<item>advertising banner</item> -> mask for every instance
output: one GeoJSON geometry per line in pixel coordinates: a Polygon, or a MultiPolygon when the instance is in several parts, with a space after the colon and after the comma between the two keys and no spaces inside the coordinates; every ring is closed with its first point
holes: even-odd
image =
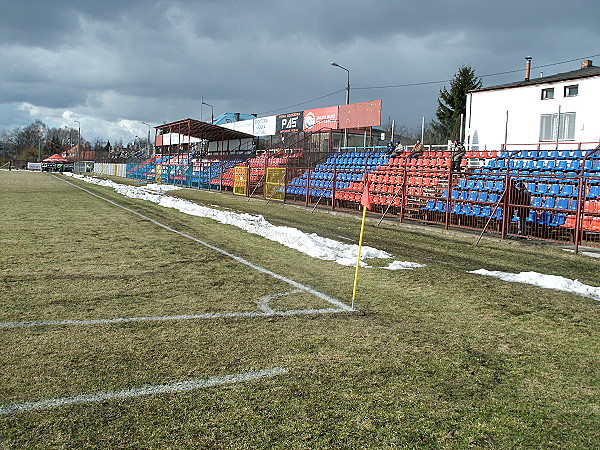
{"type": "Polygon", "coordinates": [[[241,132],[253,135],[254,133],[254,121],[252,118],[251,120],[247,120],[234,122],[221,125],[222,127],[241,132]]]}
{"type": "Polygon", "coordinates": [[[277,118],[277,125],[276,129],[278,133],[282,134],[300,132],[298,131],[303,131],[303,113],[302,111],[296,112],[278,115],[277,118]]]}
{"type": "Polygon", "coordinates": [[[339,120],[340,128],[358,128],[374,126],[381,126],[381,112],[382,100],[376,100],[374,101],[364,102],[347,105],[343,105],[339,106],[339,120]]]}
{"type": "Polygon", "coordinates": [[[332,107],[327,107],[309,110],[304,111],[304,131],[317,131],[324,128],[333,129],[338,129],[338,106],[330,106],[332,107]]]}
{"type": "Polygon", "coordinates": [[[276,134],[276,116],[270,116],[266,117],[258,118],[254,119],[254,136],[271,136],[276,134]]]}

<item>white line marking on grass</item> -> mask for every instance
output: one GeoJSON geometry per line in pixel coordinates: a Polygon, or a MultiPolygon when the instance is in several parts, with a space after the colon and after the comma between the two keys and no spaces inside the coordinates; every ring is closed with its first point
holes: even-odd
{"type": "Polygon", "coordinates": [[[172,228],[145,215],[101,196],[64,179],[57,177],[60,180],[89,194],[138,216],[156,225],[202,245],[208,248],[231,258],[238,262],[247,266],[257,271],[271,276],[296,288],[309,293],[345,311],[352,311],[352,307],[340,301],[300,283],[257,265],[245,259],[228,252],[220,248],[185,233],[172,228]]]}
{"type": "Polygon", "coordinates": [[[257,303],[258,308],[267,313],[273,313],[275,312],[268,304],[270,300],[284,296],[302,292],[301,290],[294,290],[286,292],[280,293],[265,296],[260,299],[257,303]]]}
{"type": "Polygon", "coordinates": [[[321,314],[346,312],[350,309],[332,308],[325,308],[323,309],[313,309],[261,312],[214,313],[165,316],[132,317],[126,318],[94,319],[70,320],[25,321],[17,322],[0,322],[0,328],[22,328],[40,326],[86,325],[98,325],[107,324],[152,321],[190,320],[228,318],[243,317],[241,318],[261,317],[302,315],[321,314]]]}
{"type": "Polygon", "coordinates": [[[48,409],[71,405],[94,403],[133,398],[150,395],[165,394],[184,392],[220,385],[238,383],[285,374],[289,372],[286,368],[276,368],[271,369],[204,379],[184,381],[175,383],[134,388],[117,391],[101,392],[62,398],[51,399],[32,402],[21,403],[4,406],[0,406],[0,415],[4,415],[23,412],[48,409]]]}

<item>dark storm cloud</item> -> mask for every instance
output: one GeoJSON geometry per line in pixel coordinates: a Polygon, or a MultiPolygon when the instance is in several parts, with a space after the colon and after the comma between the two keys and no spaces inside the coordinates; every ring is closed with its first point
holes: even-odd
{"type": "MultiPolygon", "coordinates": [[[[432,119],[441,84],[380,89],[360,89],[450,79],[461,65],[472,65],[478,76],[522,68],[525,56],[533,56],[533,67],[600,53],[596,21],[600,8],[596,1],[504,1],[500,2],[464,0],[308,1],[127,1],[80,2],[76,1],[10,1],[4,2],[0,16],[0,104],[26,102],[37,107],[30,110],[62,117],[65,110],[114,122],[126,119],[153,122],[198,116],[201,99],[214,105],[215,114],[230,111],[261,113],[333,105],[345,102],[345,73],[329,64],[333,59],[351,70],[351,102],[383,98],[384,114],[412,125],[420,123],[422,115],[432,119]]],[[[516,80],[523,75],[517,73],[483,78],[485,86],[516,80]]],[[[543,69],[547,73],[571,70],[579,65],[575,62],[543,69]]]]}

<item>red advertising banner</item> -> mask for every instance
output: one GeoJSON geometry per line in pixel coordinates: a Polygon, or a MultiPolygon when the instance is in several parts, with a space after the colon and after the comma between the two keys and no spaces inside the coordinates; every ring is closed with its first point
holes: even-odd
{"type": "Polygon", "coordinates": [[[382,100],[376,100],[374,101],[364,102],[347,105],[339,105],[339,126],[341,129],[350,128],[358,128],[374,126],[381,126],[381,114],[382,100]]]}
{"type": "Polygon", "coordinates": [[[332,106],[321,108],[308,110],[304,111],[304,131],[317,131],[324,128],[331,129],[338,129],[338,106],[332,106]]]}

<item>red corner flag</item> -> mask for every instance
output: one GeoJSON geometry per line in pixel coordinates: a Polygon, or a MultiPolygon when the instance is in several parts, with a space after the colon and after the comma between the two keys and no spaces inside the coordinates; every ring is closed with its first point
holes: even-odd
{"type": "Polygon", "coordinates": [[[369,179],[365,176],[366,180],[364,186],[363,192],[361,198],[361,205],[365,207],[369,210],[373,209],[372,208],[372,204],[369,191],[370,191],[370,183],[369,179]]]}

